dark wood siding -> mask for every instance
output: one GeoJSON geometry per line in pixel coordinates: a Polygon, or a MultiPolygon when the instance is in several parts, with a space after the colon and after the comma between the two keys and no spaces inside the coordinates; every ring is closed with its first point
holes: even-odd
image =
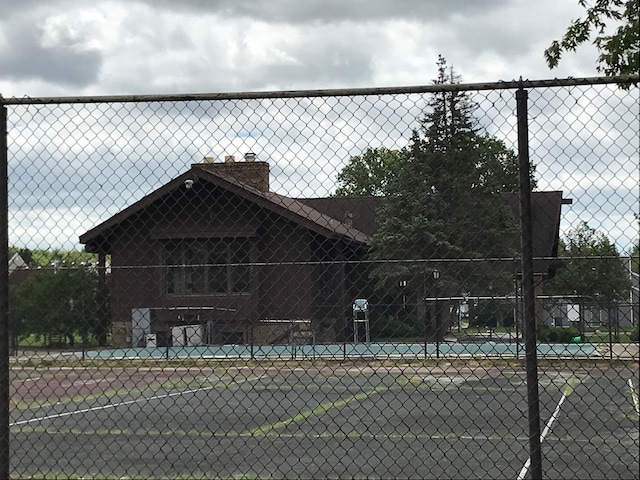
{"type": "MultiPolygon", "coordinates": [[[[198,312],[200,322],[212,322],[227,330],[246,330],[250,324],[263,320],[319,319],[327,314],[318,309],[318,290],[317,265],[312,264],[320,257],[315,252],[321,245],[328,250],[321,257],[335,253],[331,240],[323,239],[301,226],[255,204],[240,200],[229,193],[211,186],[202,186],[199,193],[195,184],[191,191],[178,191],[156,202],[132,218],[121,223],[111,232],[113,289],[111,297],[114,326],[114,344],[126,344],[133,308],[153,308],[152,327],[157,331],[169,329],[186,307],[192,312],[198,312]],[[182,295],[166,293],[163,259],[163,242],[174,241],[184,238],[213,238],[217,237],[248,237],[252,240],[251,255],[251,291],[247,293],[204,295],[182,295]]],[[[335,301],[333,292],[326,300],[335,301]]]]}

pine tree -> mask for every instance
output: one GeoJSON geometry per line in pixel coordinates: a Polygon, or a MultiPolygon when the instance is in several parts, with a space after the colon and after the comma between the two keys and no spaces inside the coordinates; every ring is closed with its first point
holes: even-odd
{"type": "MultiPolygon", "coordinates": [[[[414,131],[402,167],[388,187],[388,192],[378,217],[379,229],[372,239],[371,258],[376,261],[374,272],[379,284],[389,286],[400,280],[409,280],[417,294],[417,302],[429,294],[431,273],[437,269],[440,274],[439,287],[443,295],[459,295],[466,290],[478,295],[488,286],[494,294],[509,292],[513,283],[509,264],[480,261],[487,258],[514,256],[518,245],[517,229],[514,218],[502,194],[517,188],[517,157],[500,140],[482,133],[473,115],[477,107],[467,92],[444,89],[432,98],[419,129],[414,131]]],[[[452,70],[448,71],[445,60],[439,57],[437,85],[452,84],[458,80],[452,70]]]]}

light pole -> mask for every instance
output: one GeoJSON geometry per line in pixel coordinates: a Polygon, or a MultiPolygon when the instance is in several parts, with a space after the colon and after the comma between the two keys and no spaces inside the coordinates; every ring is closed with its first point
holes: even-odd
{"type": "Polygon", "coordinates": [[[439,288],[438,282],[440,277],[440,273],[438,269],[434,269],[432,273],[434,284],[435,308],[435,323],[436,345],[436,358],[439,359],[440,353],[440,317],[439,300],[438,302],[439,294],[439,288]]]}

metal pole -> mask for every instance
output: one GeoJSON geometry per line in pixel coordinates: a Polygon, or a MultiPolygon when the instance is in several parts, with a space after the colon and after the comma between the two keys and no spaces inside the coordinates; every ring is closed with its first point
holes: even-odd
{"type": "Polygon", "coordinates": [[[424,359],[426,360],[428,356],[429,325],[432,310],[431,306],[427,307],[427,298],[424,285],[423,286],[423,299],[422,301],[424,306],[423,310],[424,330],[424,359]]]}
{"type": "Polygon", "coordinates": [[[353,314],[353,326],[354,332],[353,339],[353,343],[356,344],[359,342],[358,333],[357,313],[354,309],[353,314]]]}
{"type": "Polygon", "coordinates": [[[519,326],[520,320],[519,305],[520,299],[519,292],[518,271],[516,266],[515,275],[515,291],[514,316],[516,343],[516,359],[519,359],[520,339],[520,331],[519,326]]]}
{"type": "Polygon", "coordinates": [[[439,295],[438,274],[434,275],[435,283],[434,281],[436,301],[435,302],[435,319],[436,341],[436,358],[439,359],[440,357],[440,307],[438,299],[437,299],[439,295]]]}
{"type": "Polygon", "coordinates": [[[9,358],[9,336],[8,263],[9,259],[8,242],[8,155],[7,132],[7,111],[0,95],[0,227],[0,478],[9,478],[10,467],[9,444],[10,435],[9,420],[9,406],[10,402],[9,391],[9,375],[10,371],[9,358]]]}
{"type": "Polygon", "coordinates": [[[98,307],[98,326],[96,334],[97,334],[98,345],[102,347],[106,347],[108,343],[109,323],[107,303],[108,299],[106,279],[106,253],[101,251],[98,255],[98,291],[97,295],[98,307]]]}
{"type": "Polygon", "coordinates": [[[610,360],[614,359],[613,358],[613,345],[612,330],[612,326],[611,317],[612,309],[608,307],[607,311],[607,315],[609,347],[610,360]]]}
{"type": "Polygon", "coordinates": [[[170,351],[169,344],[169,339],[167,338],[165,342],[165,358],[167,362],[169,359],[169,349],[170,351]]]}
{"type": "Polygon", "coordinates": [[[255,360],[254,347],[254,326],[255,325],[251,324],[250,329],[250,356],[251,360],[255,360]]]}
{"type": "Polygon", "coordinates": [[[366,311],[365,309],[365,340],[367,345],[369,345],[371,340],[370,337],[370,328],[369,317],[368,306],[366,311]]]}
{"type": "Polygon", "coordinates": [[[522,282],[524,305],[525,333],[525,347],[529,432],[530,470],[532,479],[542,479],[542,460],[538,382],[535,304],[535,298],[533,268],[532,224],[531,201],[530,168],[528,136],[528,92],[521,88],[516,93],[518,136],[519,170],[520,214],[522,258],[522,282]]]}
{"type": "Polygon", "coordinates": [[[421,85],[417,86],[308,90],[213,93],[196,94],[192,93],[161,95],[131,95],[85,96],[4,98],[4,105],[69,104],[161,102],[220,100],[237,100],[283,98],[312,98],[344,96],[358,96],[369,95],[374,96],[404,94],[439,93],[443,91],[453,92],[464,91],[493,90],[511,90],[515,88],[543,88],[588,85],[598,85],[621,84],[629,85],[638,83],[640,77],[636,75],[626,75],[622,76],[586,77],[544,80],[518,80],[483,83],[421,85]]]}
{"type": "MultiPolygon", "coordinates": [[[[633,290],[634,290],[633,276],[632,263],[632,258],[631,253],[628,258],[628,266],[629,278],[631,285],[629,292],[629,301],[631,321],[631,326],[634,327],[636,326],[636,318],[634,304],[633,302],[634,298],[633,290]]],[[[639,220],[638,225],[640,231],[640,213],[635,218],[639,220]]]]}
{"type": "MultiPolygon", "coordinates": [[[[81,342],[82,340],[82,354],[81,358],[84,363],[85,360],[86,352],[87,329],[86,325],[83,323],[87,321],[83,319],[82,333],[82,337],[81,342]]],[[[82,310],[83,318],[84,316],[84,307],[82,310]]]]}

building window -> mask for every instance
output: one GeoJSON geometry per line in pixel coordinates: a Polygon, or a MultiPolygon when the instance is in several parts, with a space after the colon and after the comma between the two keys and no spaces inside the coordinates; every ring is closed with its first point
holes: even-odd
{"type": "Polygon", "coordinates": [[[194,239],[170,240],[165,242],[163,255],[165,278],[165,290],[166,294],[183,295],[200,295],[242,293],[248,293],[250,289],[250,243],[248,239],[232,238],[234,239],[194,239]]]}

